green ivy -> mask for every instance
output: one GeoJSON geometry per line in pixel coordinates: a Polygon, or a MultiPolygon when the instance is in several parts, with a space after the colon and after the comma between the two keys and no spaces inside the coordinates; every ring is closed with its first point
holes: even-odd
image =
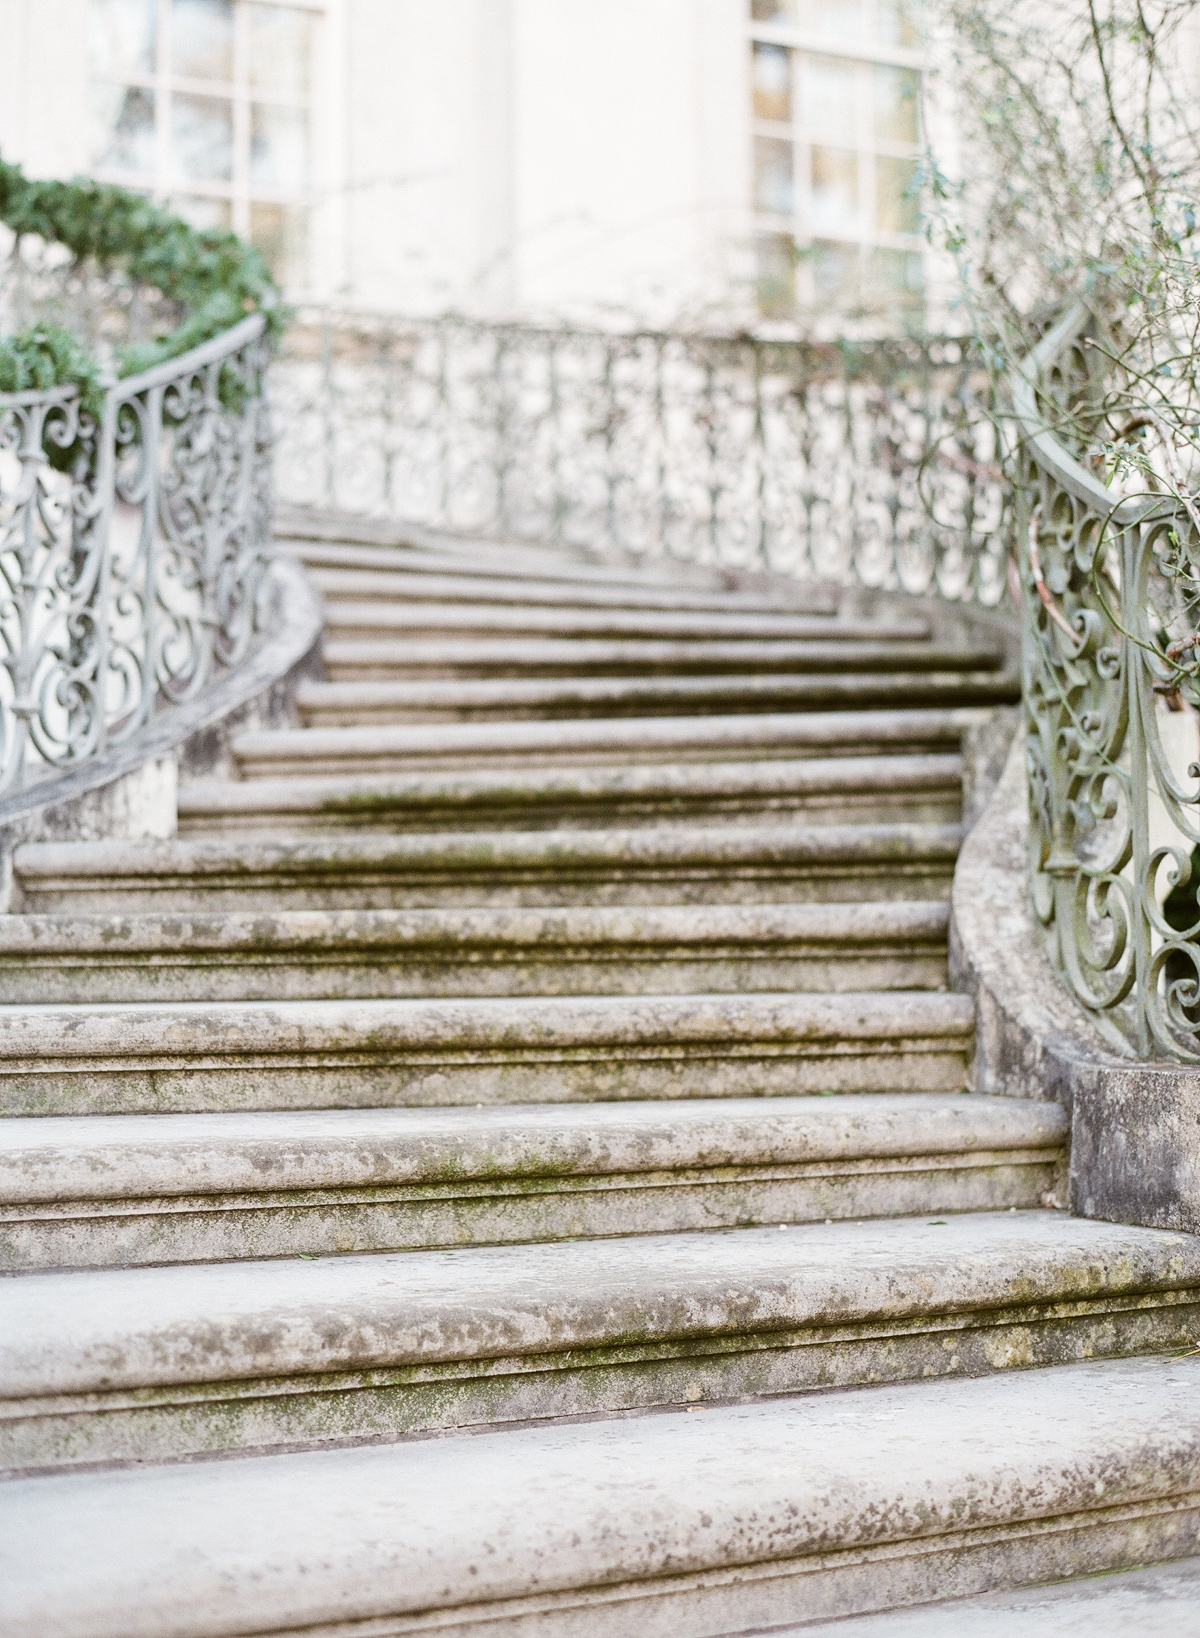
{"type": "MultiPolygon", "coordinates": [[[[135,374],[181,354],[224,332],[253,312],[264,313],[270,334],[277,335],[287,318],[277,288],[259,252],[232,233],[193,229],[187,222],[126,189],[79,178],[70,182],[30,180],[17,165],[0,160],[0,218],[13,232],[63,244],[79,262],[91,262],[103,272],[120,271],[134,282],[154,288],[185,311],[184,319],[171,331],[117,350],[117,369],[122,376],[135,374]]],[[[90,398],[97,390],[98,372],[73,336],[58,327],[44,325],[0,340],[0,391],[74,383],[90,398]]]]}

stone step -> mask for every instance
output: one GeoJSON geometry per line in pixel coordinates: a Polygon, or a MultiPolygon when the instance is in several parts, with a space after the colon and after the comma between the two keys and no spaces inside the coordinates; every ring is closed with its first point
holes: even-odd
{"type": "Polygon", "coordinates": [[[1119,1573],[1107,1571],[1045,1586],[993,1593],[835,1621],[761,1631],[755,1638],[964,1638],[1013,1638],[1130,1638],[1200,1638],[1200,1556],[1119,1573]]]}
{"type": "Polygon", "coordinates": [[[710,1638],[1144,1563],[1193,1552],[1200,1529],[1200,1360],[1151,1357],[815,1394],[767,1402],[232,1460],[45,1475],[0,1486],[0,1569],[7,1593],[3,1638],[227,1638],[425,1634],[487,1638],[710,1638]]]}
{"type": "Polygon", "coordinates": [[[517,635],[563,637],[621,637],[760,640],[774,638],[888,642],[925,640],[931,635],[927,621],[917,617],[874,620],[811,612],[750,613],[715,609],[689,610],[578,607],[567,604],[539,606],[455,602],[412,602],[393,598],[356,601],[338,600],[327,605],[327,632],[335,638],[399,636],[405,634],[517,635]]]}
{"type": "Polygon", "coordinates": [[[615,718],[509,723],[456,723],[427,726],[364,725],[359,727],[258,730],[233,735],[231,751],[243,778],[416,771],[437,767],[457,769],[602,766],[691,761],[722,762],[813,757],[906,755],[957,752],[964,729],[980,719],[982,712],[966,709],[844,711],[698,717],[615,718]]]}
{"type": "Polygon", "coordinates": [[[395,566],[332,565],[308,563],[311,577],[329,605],[366,602],[514,605],[524,609],[547,607],[569,610],[621,610],[679,612],[711,611],[720,615],[778,615],[781,607],[827,618],[837,615],[836,593],[822,587],[811,600],[798,585],[790,597],[779,593],[702,590],[677,584],[553,577],[543,579],[475,568],[463,573],[448,563],[395,566]]]}
{"type": "MultiPolygon", "coordinates": [[[[153,842],[25,843],[13,852],[14,906],[30,912],[127,913],[146,910],[283,909],[643,905],[946,899],[962,834],[961,826],[920,824],[830,825],[541,831],[468,831],[381,836],[336,833],[296,838],[221,837],[153,842]]],[[[274,832],[294,828],[277,817],[274,832]]]]}
{"type": "Polygon", "coordinates": [[[1006,705],[1020,699],[1019,679],[997,671],[921,671],[857,675],[652,678],[595,678],[440,681],[303,682],[295,700],[303,725],[312,727],[421,722],[485,721],[628,716],[664,716],[844,709],[1006,705]]]}
{"type": "Polygon", "coordinates": [[[321,1110],[231,1114],[9,1118],[0,1122],[0,1269],[10,1272],[41,1268],[131,1265],[338,1254],[855,1218],[1035,1207],[1058,1189],[1067,1121],[1056,1103],[951,1094],[904,1093],[795,1098],[448,1109],[321,1110]]]}
{"type": "MultiPolygon", "coordinates": [[[[961,811],[962,763],[957,751],[877,756],[821,756],[741,762],[639,763],[456,769],[430,768],[412,773],[332,772],[309,777],[287,773],[272,778],[266,760],[259,761],[263,776],[240,781],[205,781],[182,787],[177,798],[179,828],[182,834],[372,830],[390,833],[419,830],[604,828],[623,826],[680,827],[758,824],[933,823],[958,820],[961,811]]],[[[311,733],[355,733],[358,746],[379,737],[380,730],[307,730],[311,733]]]]}
{"type": "MultiPolygon", "coordinates": [[[[566,585],[644,587],[649,590],[691,588],[721,595],[734,589],[743,577],[733,571],[648,557],[640,562],[602,563],[558,549],[516,543],[445,537],[425,543],[393,533],[387,543],[348,542],[342,533],[303,536],[298,527],[283,525],[275,544],[311,569],[353,569],[424,574],[432,573],[558,581],[566,585]]],[[[772,578],[782,597],[794,596],[799,605],[821,613],[836,613],[844,589],[829,583],[772,578]]]]}
{"type": "Polygon", "coordinates": [[[887,902],[799,905],[300,911],[244,911],[0,917],[0,1003],[340,998],[401,996],[540,995],[911,989],[945,987],[948,908],[944,902],[887,902]]]}
{"type": "Polygon", "coordinates": [[[934,992],[883,991],[806,995],[782,994],[194,1003],[0,1007],[0,1115],[186,1112],[383,1106],[484,1104],[875,1091],[955,1091],[964,1087],[974,1014],[968,996],[934,992]]]}
{"type": "Polygon", "coordinates": [[[928,1377],[968,1375],[1190,1346],[1200,1314],[1200,1239],[1037,1211],[833,1223],[343,1257],[32,1274],[0,1282],[0,1464],[7,1470],[301,1446],[928,1377]]]}
{"type": "Polygon", "coordinates": [[[726,674],[806,675],[850,672],[856,676],[882,672],[993,671],[1004,669],[1006,658],[1002,648],[929,641],[896,642],[819,640],[715,641],[592,640],[555,637],[434,639],[326,638],[324,649],[327,676],[334,681],[378,681],[446,678],[665,677],[695,674],[705,678],[726,674]]]}

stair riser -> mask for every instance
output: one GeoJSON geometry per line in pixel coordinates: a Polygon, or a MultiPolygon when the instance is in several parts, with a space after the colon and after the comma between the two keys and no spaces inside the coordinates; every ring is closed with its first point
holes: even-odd
{"type": "Polygon", "coordinates": [[[515,960],[499,952],[482,952],[475,961],[430,958],[426,952],[367,951],[359,960],[247,960],[233,953],[123,962],[104,959],[25,960],[0,967],[0,1003],[91,1003],[152,1001],[285,1000],[441,996],[631,995],[774,991],[829,992],[893,989],[936,989],[947,984],[945,947],[899,946],[874,950],[793,954],[770,950],[696,958],[670,952],[648,958],[640,953],[550,951],[542,958],[515,960]]]}
{"type": "Polygon", "coordinates": [[[1200,1325],[1200,1291],[949,1314],[914,1314],[903,1319],[708,1336],[684,1341],[631,1342],[558,1354],[521,1355],[297,1377],[83,1395],[66,1399],[7,1402],[0,1408],[0,1466],[9,1471],[115,1460],[148,1460],[283,1446],[308,1448],[417,1433],[881,1383],[992,1372],[1189,1347],[1200,1325]]]}
{"type": "Polygon", "coordinates": [[[382,1060],[329,1053],[293,1061],[252,1057],[223,1064],[197,1056],[156,1066],[152,1060],[103,1063],[80,1059],[4,1065],[0,1072],[0,1114],[96,1114],[508,1104],[790,1095],[829,1092],[957,1091],[964,1088],[970,1043],[958,1037],[820,1045],[764,1053],[748,1046],[736,1055],[714,1051],[638,1053],[633,1051],[563,1057],[446,1056],[393,1056],[382,1060]]]}
{"type": "Polygon", "coordinates": [[[618,871],[597,874],[583,869],[555,872],[462,871],[381,877],[318,874],[222,877],[215,872],[182,879],[103,881],[18,878],[15,908],[32,913],[75,913],[82,914],[219,910],[344,909],[398,909],[402,908],[711,905],[931,900],[947,901],[952,883],[953,861],[944,860],[927,863],[881,862],[792,871],[783,866],[741,871],[716,866],[710,871],[618,871]]]}
{"type": "MultiPolygon", "coordinates": [[[[730,741],[710,745],[621,743],[594,749],[568,743],[559,748],[534,746],[436,750],[340,747],[329,748],[297,746],[294,751],[266,744],[234,753],[241,778],[270,779],[406,775],[423,773],[452,774],[494,770],[622,768],[637,766],[729,764],[737,750],[730,741]]],[[[759,762],[861,757],[931,756],[957,753],[959,742],[957,733],[905,737],[856,737],[843,743],[815,739],[811,745],[792,739],[748,747],[742,756],[750,754],[759,762]]],[[[480,724],[480,730],[495,724],[480,724]]]]}
{"type": "Polygon", "coordinates": [[[769,1173],[691,1170],[624,1176],[562,1178],[493,1186],[311,1191],[294,1195],[178,1198],[120,1203],[86,1201],[0,1211],[0,1271],[9,1272],[364,1253],[833,1220],[1032,1208],[1042,1205],[1060,1183],[1061,1153],[1034,1150],[769,1168],[769,1173]]]}
{"type": "Polygon", "coordinates": [[[723,714],[759,714],[811,710],[1012,705],[1019,696],[1019,688],[1004,677],[917,676],[814,681],[811,686],[765,691],[648,694],[588,700],[585,696],[527,704],[520,700],[468,703],[457,706],[417,700],[347,704],[300,701],[299,713],[302,726],[318,728],[467,722],[530,721],[723,714]]]}
{"type": "Polygon", "coordinates": [[[181,798],[178,830],[181,837],[327,833],[331,830],[372,834],[418,834],[440,829],[457,832],[509,830],[513,831],[596,830],[702,826],[912,823],[957,824],[961,816],[961,785],[956,781],[934,789],[856,791],[781,798],[755,797],[688,802],[674,797],[660,802],[611,802],[594,800],[463,804],[442,806],[362,801],[282,808],[250,806],[241,794],[227,808],[208,811],[188,806],[186,791],[181,798]]]}

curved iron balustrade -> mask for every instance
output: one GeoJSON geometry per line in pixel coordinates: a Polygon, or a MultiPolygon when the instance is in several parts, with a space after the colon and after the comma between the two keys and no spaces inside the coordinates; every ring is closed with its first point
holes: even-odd
{"type": "Polygon", "coordinates": [[[1200,616],[1200,541],[1195,508],[1173,496],[1122,498],[1079,463],[1049,423],[1069,401],[1086,404],[1104,358],[1088,344],[1093,315],[1080,301],[1048,332],[1014,377],[1016,525],[1022,595],[1023,684],[1029,800],[1029,883],[1053,964],[1108,1038],[1129,1053],[1200,1062],[1200,914],[1196,891],[1200,874],[1200,741],[1197,737],[1200,669],[1195,643],[1200,616]]]}
{"type": "Polygon", "coordinates": [[[954,337],[823,343],[696,331],[629,331],[485,321],[450,314],[424,319],[320,309],[301,310],[273,367],[271,389],[280,437],[276,474],[280,500],[472,533],[651,553],[995,604],[1004,596],[1009,520],[991,418],[980,410],[989,378],[970,342],[954,337]]]}
{"type": "Polygon", "coordinates": [[[264,388],[267,352],[262,315],[253,315],[215,339],[146,372],[106,385],[99,411],[84,408],[74,387],[0,395],[0,793],[9,794],[53,772],[102,755],[135,734],[155,712],[194,698],[219,671],[238,665],[256,642],[269,537],[271,441],[264,388]]]}

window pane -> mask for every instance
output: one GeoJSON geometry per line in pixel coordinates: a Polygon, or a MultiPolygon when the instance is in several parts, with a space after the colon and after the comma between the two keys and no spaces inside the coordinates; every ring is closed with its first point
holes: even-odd
{"type": "Polygon", "coordinates": [[[913,160],[879,156],[876,161],[877,225],[881,232],[916,233],[919,229],[919,201],[916,188],[916,166],[913,160]]]}
{"type": "Polygon", "coordinates": [[[171,63],[174,74],[186,77],[230,81],[233,73],[233,0],[173,0],[171,12],[171,63]]]}
{"type": "Polygon", "coordinates": [[[918,138],[918,117],[920,77],[916,71],[877,65],[875,69],[875,134],[879,140],[916,144],[918,138]]]}
{"type": "Polygon", "coordinates": [[[802,0],[798,21],[804,31],[835,42],[841,46],[852,46],[861,41],[864,35],[862,0],[802,0]]]}
{"type": "Polygon", "coordinates": [[[309,66],[311,50],[312,14],[295,8],[255,5],[250,7],[248,16],[249,76],[251,87],[298,99],[306,98],[309,88],[309,66]]]}
{"type": "Polygon", "coordinates": [[[867,296],[872,305],[892,313],[914,314],[921,308],[923,301],[923,260],[920,253],[879,249],[872,252],[868,268],[867,296]]]}
{"type": "Polygon", "coordinates": [[[751,16],[753,21],[765,22],[780,21],[792,21],[795,16],[795,0],[751,0],[751,16]]]}
{"type": "Polygon", "coordinates": [[[785,47],[758,42],[753,45],[752,68],[753,110],[756,117],[769,120],[790,121],[792,114],[792,53],[785,47]]]}
{"type": "Polygon", "coordinates": [[[255,104],[251,110],[250,178],[253,186],[297,193],[305,191],[308,185],[308,118],[304,110],[284,106],[255,104]]]}
{"type": "Polygon", "coordinates": [[[228,99],[175,93],[171,101],[172,169],[174,175],[184,179],[202,181],[227,181],[231,178],[233,141],[232,104],[228,99]]]}
{"type": "Polygon", "coordinates": [[[153,175],[155,160],[155,99],[153,91],[135,87],[94,85],[92,89],[93,163],[98,169],[113,170],[142,175],[153,175]]]}
{"type": "Polygon", "coordinates": [[[882,44],[912,49],[920,44],[919,15],[919,0],[874,0],[874,36],[882,44]]]}
{"type": "Polygon", "coordinates": [[[840,145],[855,145],[859,139],[856,103],[857,75],[855,64],[841,59],[815,56],[808,59],[806,71],[806,93],[804,117],[809,132],[821,140],[840,145]]]}
{"type": "Polygon", "coordinates": [[[202,230],[230,230],[232,221],[231,205],[228,200],[179,195],[168,200],[168,209],[182,217],[194,228],[202,230]]]}
{"type": "Polygon", "coordinates": [[[845,309],[857,306],[861,301],[861,257],[857,247],[838,244],[817,242],[813,247],[812,260],[814,294],[819,305],[845,309]]]}
{"type": "Polygon", "coordinates": [[[157,0],[91,0],[89,19],[89,40],[92,75],[107,79],[153,74],[156,67],[157,0]]]}
{"type": "Polygon", "coordinates": [[[855,152],[814,145],[812,149],[811,169],[811,224],[814,232],[853,235],[859,230],[858,156],[855,152]]]}
{"type": "Polygon", "coordinates": [[[754,143],[755,182],[754,191],[755,203],[759,209],[779,214],[791,214],[794,209],[793,149],[790,142],[770,137],[756,137],[754,143]]]}
{"type": "Polygon", "coordinates": [[[790,317],[794,315],[796,299],[795,282],[795,258],[794,243],[789,235],[761,235],[756,242],[756,298],[759,309],[766,317],[790,317]]]}
{"type": "Polygon", "coordinates": [[[301,208],[261,202],[251,204],[251,240],[263,254],[273,275],[283,286],[294,289],[304,287],[307,277],[308,237],[308,212],[301,208]]]}

